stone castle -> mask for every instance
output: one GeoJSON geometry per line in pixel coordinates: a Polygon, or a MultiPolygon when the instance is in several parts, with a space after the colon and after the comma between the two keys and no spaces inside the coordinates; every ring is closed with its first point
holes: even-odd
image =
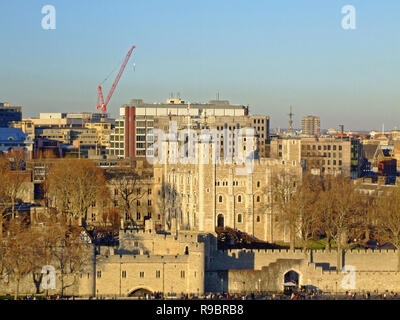
{"type": "MultiPolygon", "coordinates": [[[[253,292],[283,292],[285,283],[291,280],[300,287],[305,286],[331,293],[342,293],[346,291],[360,291],[381,292],[388,290],[396,292],[400,291],[400,272],[397,271],[397,250],[355,250],[347,251],[342,258],[346,271],[336,265],[337,257],[335,250],[315,250],[311,251],[282,249],[244,249],[218,250],[215,233],[204,233],[187,230],[179,230],[172,225],[173,233],[155,233],[151,221],[147,221],[145,230],[120,230],[119,247],[88,245],[89,260],[85,268],[75,275],[69,275],[65,281],[71,284],[64,290],[65,294],[86,297],[120,297],[139,296],[156,292],[171,296],[183,294],[191,294],[199,296],[212,292],[248,293],[253,292]]],[[[21,282],[20,289],[21,294],[36,294],[44,291],[30,274],[21,282]]],[[[13,293],[14,284],[3,279],[0,283],[0,294],[13,293]]],[[[48,290],[49,295],[59,293],[61,284],[56,276],[56,289],[48,290]]]]}

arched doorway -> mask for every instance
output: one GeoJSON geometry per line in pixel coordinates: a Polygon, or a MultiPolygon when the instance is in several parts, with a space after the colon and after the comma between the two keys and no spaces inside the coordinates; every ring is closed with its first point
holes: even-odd
{"type": "Polygon", "coordinates": [[[219,214],[217,217],[217,227],[219,228],[223,228],[224,226],[224,218],[223,214],[219,214]]]}
{"type": "Polygon", "coordinates": [[[284,283],[283,285],[285,294],[290,294],[297,291],[299,284],[299,275],[296,271],[292,270],[290,270],[284,274],[284,283]]]}
{"type": "Polygon", "coordinates": [[[147,294],[150,295],[153,293],[149,290],[145,288],[139,288],[137,289],[132,291],[129,295],[129,297],[146,297],[147,294]]]}
{"type": "Polygon", "coordinates": [[[291,270],[286,273],[285,272],[284,279],[284,283],[293,283],[297,285],[298,287],[299,281],[299,275],[296,271],[292,270],[291,270]]]}

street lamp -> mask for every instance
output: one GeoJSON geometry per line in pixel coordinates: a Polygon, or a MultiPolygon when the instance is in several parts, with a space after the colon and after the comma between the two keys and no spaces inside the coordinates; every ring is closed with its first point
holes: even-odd
{"type": "Polygon", "coordinates": [[[336,297],[338,293],[337,290],[337,281],[335,282],[336,286],[336,297]]]}
{"type": "Polygon", "coordinates": [[[258,282],[258,288],[260,294],[261,292],[261,280],[259,277],[258,282]]]}

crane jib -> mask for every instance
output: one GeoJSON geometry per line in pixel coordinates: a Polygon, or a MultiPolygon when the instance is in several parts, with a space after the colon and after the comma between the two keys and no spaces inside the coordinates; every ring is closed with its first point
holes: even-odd
{"type": "Polygon", "coordinates": [[[103,97],[101,85],[98,86],[98,102],[100,98],[100,105],[95,106],[97,109],[101,109],[103,113],[107,113],[107,106],[112,96],[117,85],[129,59],[135,46],[132,46],[132,47],[127,54],[116,78],[114,81],[105,101],[104,102],[103,97]]]}

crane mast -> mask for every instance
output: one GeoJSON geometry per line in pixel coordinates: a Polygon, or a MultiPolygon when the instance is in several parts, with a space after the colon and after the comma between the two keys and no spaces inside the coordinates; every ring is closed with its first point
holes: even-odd
{"type": "Polygon", "coordinates": [[[132,46],[132,47],[127,54],[116,78],[107,96],[105,102],[103,98],[102,88],[100,84],[98,87],[97,104],[96,109],[101,109],[103,114],[107,114],[107,106],[110,100],[119,81],[121,77],[123,72],[135,46],[132,46]]]}

